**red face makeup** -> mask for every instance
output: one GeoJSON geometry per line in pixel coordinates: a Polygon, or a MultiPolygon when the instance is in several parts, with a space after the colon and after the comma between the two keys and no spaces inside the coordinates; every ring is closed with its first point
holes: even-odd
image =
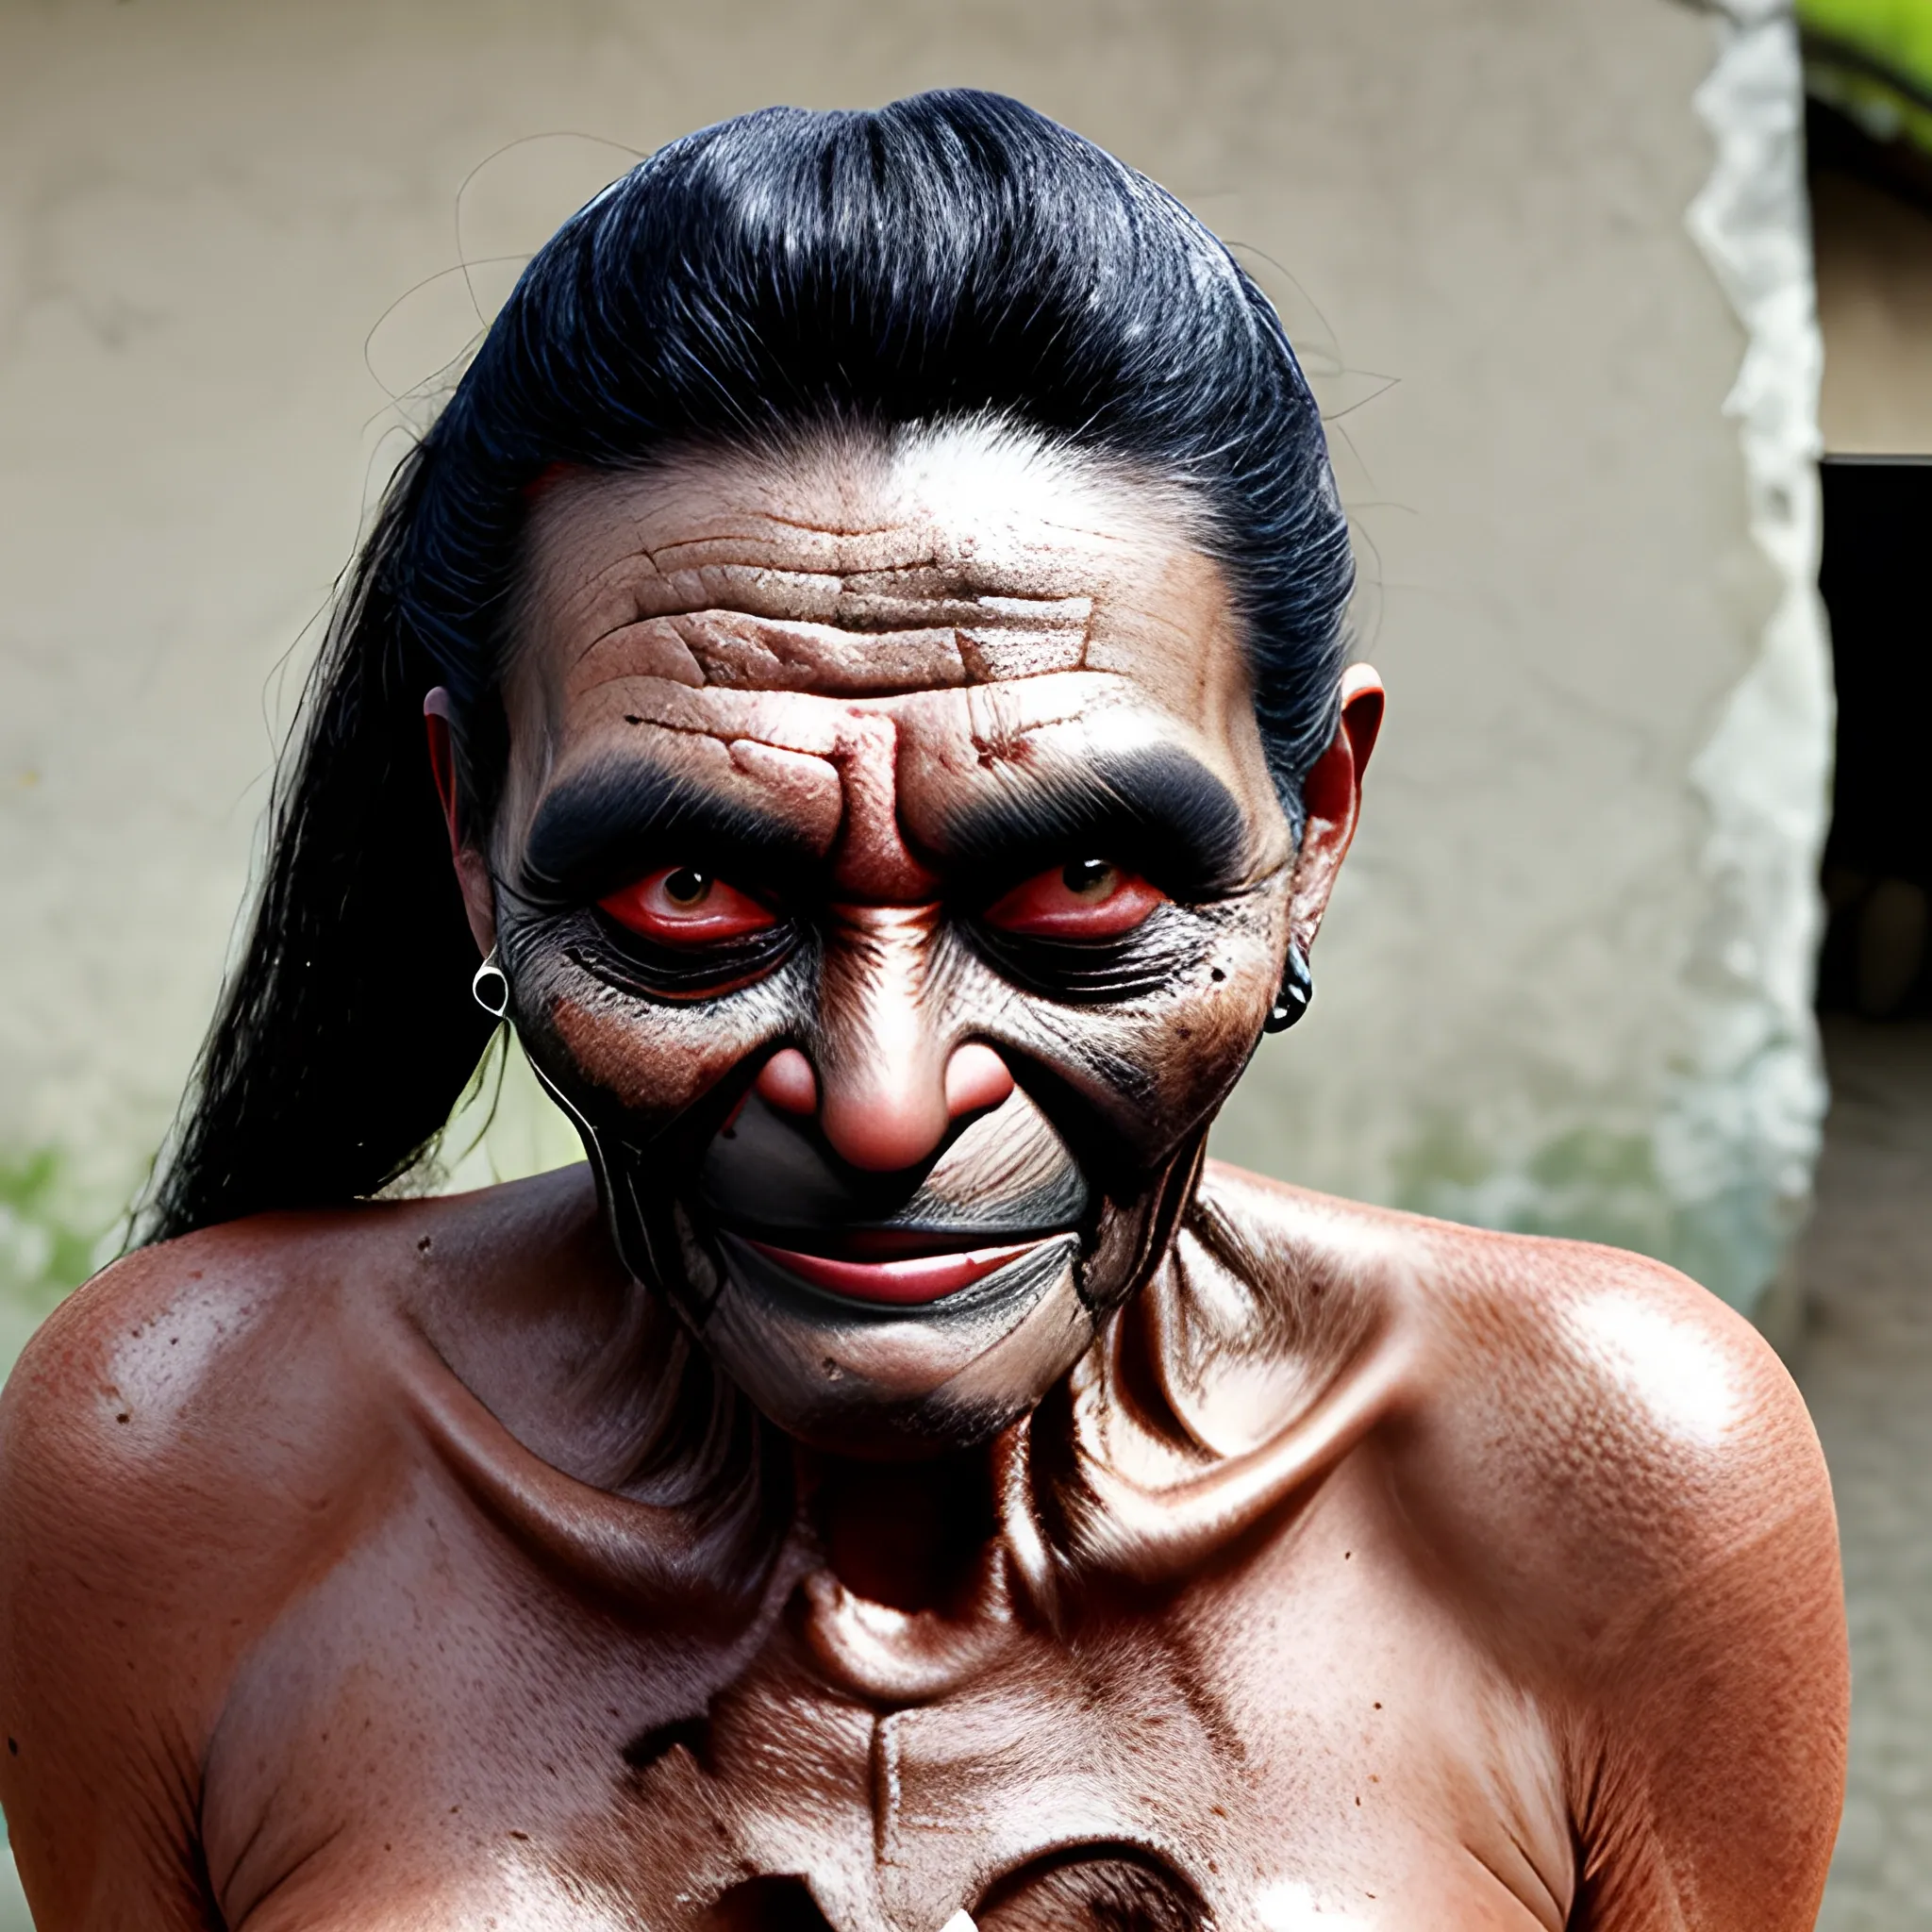
{"type": "Polygon", "coordinates": [[[643,878],[597,901],[602,909],[629,930],[668,946],[701,947],[771,929],[777,922],[773,912],[744,892],[695,866],[680,865],[659,868],[643,878]]]}
{"type": "Polygon", "coordinates": [[[1258,1037],[1286,948],[1291,845],[1256,731],[1239,640],[1218,578],[1172,517],[1131,490],[962,433],[948,444],[835,446],[790,466],[722,458],[643,476],[556,481],[534,509],[529,637],[507,688],[514,747],[493,861],[499,949],[530,1058],[585,1128],[625,1259],[675,1300],[733,1376],[787,1429],[835,1447],[979,1439],[1035,1399],[1155,1264],[1209,1119],[1258,1037]]]}
{"type": "Polygon", "coordinates": [[[1001,896],[983,915],[990,925],[1008,933],[1043,938],[1102,940],[1117,937],[1139,927],[1168,896],[1145,880],[1104,859],[1083,858],[1040,873],[1001,896]]]}

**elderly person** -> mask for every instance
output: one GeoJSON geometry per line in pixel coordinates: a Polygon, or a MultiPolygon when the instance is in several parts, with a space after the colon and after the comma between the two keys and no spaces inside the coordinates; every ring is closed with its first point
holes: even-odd
{"type": "Polygon", "coordinates": [[[1159,188],[1016,102],[955,92],[863,113],[757,113],[672,144],[593,200],[534,259],[445,411],[398,475],[316,670],[249,946],[215,1024],[140,1248],[71,1300],[23,1358],[0,1413],[0,1789],[36,1923],[47,1930],[714,1927],[849,1932],[1291,1932],[1322,1926],[1796,1932],[1812,1923],[1840,1800],[1846,1679],[1832,1510],[1818,1450],[1791,1385],[1748,1328],[1689,1281],[1624,1253],[1474,1231],[1314,1196],[1203,1161],[1208,1125],[1265,1032],[1296,1020],[1383,708],[1374,675],[1343,666],[1349,550],[1316,411],[1274,314],[1220,243],[1159,188]],[[453,1199],[382,1198],[422,1159],[500,1018],[582,1132],[589,1166],[453,1199]]]}

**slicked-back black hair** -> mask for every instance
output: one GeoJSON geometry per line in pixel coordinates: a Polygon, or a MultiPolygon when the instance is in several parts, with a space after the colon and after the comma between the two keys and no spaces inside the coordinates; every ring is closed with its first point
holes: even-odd
{"type": "Polygon", "coordinates": [[[569,221],[525,271],[446,408],[398,472],[334,619],[307,692],[297,750],[275,788],[265,877],[250,940],[212,1030],[142,1231],[156,1239],[267,1208],[339,1204],[375,1192],[408,1170],[443,1124],[491,1030],[467,991],[475,961],[424,750],[421,700],[438,683],[457,701],[466,799],[492,798],[505,747],[496,682],[528,485],[554,463],[632,469],[675,447],[788,438],[820,424],[885,427],[992,417],[1186,489],[1246,626],[1258,716],[1277,788],[1296,816],[1301,780],[1333,728],[1352,562],[1317,412],[1274,309],[1218,241],[1165,192],[1085,140],[1009,98],[949,90],[866,112],[758,111],[689,136],[647,158],[569,221]]]}

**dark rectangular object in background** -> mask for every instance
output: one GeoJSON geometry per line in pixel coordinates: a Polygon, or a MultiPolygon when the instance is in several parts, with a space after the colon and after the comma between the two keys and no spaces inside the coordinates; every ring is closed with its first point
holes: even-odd
{"type": "Polygon", "coordinates": [[[1820,585],[1830,616],[1839,711],[1832,824],[1826,848],[1824,882],[1831,918],[1820,973],[1820,1008],[1861,1011],[1874,1018],[1932,1012],[1932,945],[1927,945],[1928,891],[1932,891],[1932,458],[1838,457],[1822,463],[1824,534],[1820,585]]]}

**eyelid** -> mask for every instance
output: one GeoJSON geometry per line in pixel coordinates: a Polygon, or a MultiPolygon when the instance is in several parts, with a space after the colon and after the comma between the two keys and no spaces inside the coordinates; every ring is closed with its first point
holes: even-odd
{"type": "Polygon", "coordinates": [[[1137,822],[1107,822],[1080,827],[1070,837],[1019,839],[997,850],[956,856],[942,851],[935,861],[952,874],[951,895],[985,908],[1026,881],[1076,858],[1099,857],[1143,880],[1177,905],[1204,905],[1233,896],[1247,889],[1247,881],[1205,874],[1193,856],[1137,822]]]}
{"type": "Polygon", "coordinates": [[[1175,746],[1149,744],[1124,752],[1102,748],[1075,759],[1062,755],[1017,784],[962,799],[938,829],[935,848],[959,872],[970,872],[990,887],[1014,883],[1025,874],[1071,855],[1106,854],[1187,904],[1216,899],[1240,891],[1247,880],[1250,842],[1246,817],[1224,783],[1195,758],[1175,746]]]}
{"type": "Polygon", "coordinates": [[[644,999],[681,1006],[720,999],[762,980],[782,968],[807,938],[794,924],[781,923],[739,939],[704,946],[665,944],[623,926],[599,908],[578,915],[589,920],[589,927],[568,949],[575,962],[596,979],[644,999]]]}
{"type": "Polygon", "coordinates": [[[658,944],[694,949],[725,943],[768,931],[783,923],[783,914],[729,879],[692,863],[661,865],[595,901],[599,908],[620,925],[658,944]],[[668,883],[683,873],[691,873],[707,881],[701,900],[687,909],[668,893],[668,883]]]}
{"type": "Polygon", "coordinates": [[[1141,927],[1160,906],[1171,903],[1170,895],[1140,874],[1113,859],[1104,861],[1116,875],[1114,885],[1104,897],[1084,901],[1064,880],[1064,871],[1074,861],[1063,860],[1027,874],[985,907],[979,917],[984,924],[1016,938],[1058,939],[1075,942],[1122,939],[1141,927]]]}

